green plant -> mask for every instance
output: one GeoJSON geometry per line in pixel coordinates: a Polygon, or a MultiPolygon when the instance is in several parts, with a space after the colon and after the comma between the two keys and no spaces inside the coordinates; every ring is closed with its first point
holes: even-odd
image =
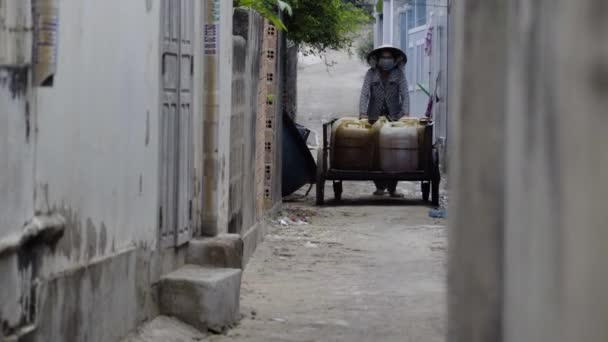
{"type": "Polygon", "coordinates": [[[360,9],[364,12],[369,16],[372,17],[374,13],[374,11],[375,5],[373,4],[368,0],[344,0],[345,2],[353,4],[356,7],[360,9]]]}
{"type": "Polygon", "coordinates": [[[383,0],[378,0],[376,4],[376,12],[378,13],[382,13],[383,11],[383,0]]]}
{"type": "Polygon", "coordinates": [[[273,25],[282,30],[288,30],[284,23],[281,19],[278,13],[285,12],[290,16],[293,14],[292,8],[289,4],[284,1],[278,0],[234,0],[234,7],[238,7],[251,9],[256,11],[263,17],[269,20],[273,25]]]}
{"type": "Polygon", "coordinates": [[[322,54],[328,49],[350,49],[357,34],[362,27],[370,22],[370,16],[354,4],[346,0],[286,0],[291,6],[293,10],[293,15],[284,19],[288,30],[288,38],[301,47],[306,46],[305,53],[322,54]]]}
{"type": "Polygon", "coordinates": [[[306,53],[321,54],[328,49],[350,49],[357,34],[362,26],[370,22],[371,18],[369,11],[365,11],[363,3],[359,0],[248,0],[234,0],[234,6],[248,8],[256,11],[271,22],[278,28],[288,32],[288,38],[301,47],[306,46],[306,53]],[[282,20],[279,11],[287,14],[282,20]]]}

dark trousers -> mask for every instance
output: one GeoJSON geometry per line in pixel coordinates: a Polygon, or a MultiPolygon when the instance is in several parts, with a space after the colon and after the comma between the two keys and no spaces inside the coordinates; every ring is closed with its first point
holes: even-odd
{"type": "Polygon", "coordinates": [[[396,181],[374,181],[375,184],[377,189],[380,190],[387,190],[391,193],[394,193],[396,190],[398,182],[396,181]]]}

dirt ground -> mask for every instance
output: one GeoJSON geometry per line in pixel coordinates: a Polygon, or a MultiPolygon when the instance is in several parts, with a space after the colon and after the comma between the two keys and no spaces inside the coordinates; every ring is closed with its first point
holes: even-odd
{"type": "MultiPolygon", "coordinates": [[[[266,240],[258,249],[244,272],[241,302],[243,321],[226,335],[210,337],[214,342],[333,341],[365,342],[370,341],[428,342],[444,341],[445,330],[446,260],[446,221],[429,218],[428,207],[422,202],[418,184],[400,183],[399,190],[407,196],[402,201],[370,196],[374,188],[371,183],[345,183],[342,203],[332,202],[333,191],[329,181],[326,185],[327,206],[314,207],[314,190],[304,198],[305,189],[286,199],[282,215],[270,224],[266,240]]],[[[356,58],[342,52],[331,52],[326,60],[338,63],[330,69],[320,60],[310,56],[301,60],[299,74],[298,122],[318,132],[323,122],[336,117],[357,116],[359,92],[367,67],[356,58]]]]}
{"type": "Polygon", "coordinates": [[[329,202],[327,206],[319,208],[313,206],[313,196],[285,203],[283,225],[280,220],[273,223],[265,242],[259,247],[244,273],[241,305],[244,318],[237,327],[224,336],[213,336],[210,341],[266,342],[271,341],[378,341],[423,342],[444,341],[445,329],[445,300],[446,236],[445,221],[428,218],[428,207],[417,200],[419,194],[413,184],[403,184],[400,189],[407,194],[408,199],[391,201],[370,197],[373,186],[363,183],[347,183],[345,187],[345,202],[340,204],[329,202]]]}

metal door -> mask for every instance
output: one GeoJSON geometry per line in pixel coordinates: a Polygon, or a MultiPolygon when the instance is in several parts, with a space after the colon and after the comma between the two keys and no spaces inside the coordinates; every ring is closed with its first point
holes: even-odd
{"type": "Polygon", "coordinates": [[[194,166],[193,113],[192,107],[193,93],[193,84],[194,60],[193,56],[194,16],[194,0],[181,0],[181,18],[180,22],[181,26],[180,45],[180,82],[179,107],[180,111],[179,120],[179,147],[181,155],[179,163],[179,179],[178,188],[179,198],[178,203],[180,204],[178,216],[177,229],[177,245],[183,244],[189,241],[192,236],[192,199],[194,174],[193,170],[194,166]]]}
{"type": "Polygon", "coordinates": [[[161,247],[181,246],[192,238],[192,202],[193,160],[192,107],[193,70],[193,56],[192,40],[194,33],[194,0],[163,0],[161,11],[162,40],[161,45],[161,65],[162,99],[160,125],[160,177],[161,203],[159,215],[159,234],[161,247]]]}

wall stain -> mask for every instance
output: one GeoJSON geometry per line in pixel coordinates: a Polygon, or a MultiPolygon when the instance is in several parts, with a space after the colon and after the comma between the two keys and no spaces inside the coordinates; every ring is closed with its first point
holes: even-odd
{"type": "Polygon", "coordinates": [[[594,93],[599,97],[608,95],[608,62],[598,57],[598,60],[593,63],[590,68],[590,84],[594,93]]]}
{"type": "MultiPolygon", "coordinates": [[[[50,213],[51,207],[50,209],[49,192],[49,185],[48,183],[39,184],[42,191],[42,196],[44,197],[40,199],[44,201],[43,203],[38,203],[34,204],[36,205],[35,215],[42,215],[50,213]]],[[[37,191],[34,196],[34,199],[37,199],[37,191]]]]}
{"type": "Polygon", "coordinates": [[[143,177],[140,173],[139,180],[139,196],[141,197],[143,194],[143,177]]]}
{"type": "Polygon", "coordinates": [[[228,232],[232,234],[236,234],[241,232],[243,225],[243,220],[242,207],[239,211],[232,215],[228,225],[228,232]]]}
{"type": "Polygon", "coordinates": [[[29,144],[31,128],[30,118],[31,119],[30,105],[29,101],[26,101],[25,106],[25,130],[26,144],[29,144]]]}
{"type": "Polygon", "coordinates": [[[59,209],[54,209],[58,212],[66,219],[66,228],[64,232],[64,237],[59,241],[58,248],[61,253],[69,259],[76,261],[80,260],[82,249],[82,226],[80,217],[77,213],[69,208],[63,208],[59,209]]]}
{"type": "Polygon", "coordinates": [[[0,87],[8,88],[10,92],[13,99],[26,95],[28,84],[28,67],[4,67],[0,67],[0,87]]]}
{"type": "Polygon", "coordinates": [[[146,117],[145,136],[145,144],[146,148],[149,144],[150,138],[150,111],[147,111],[146,113],[146,117]]]}
{"type": "Polygon", "coordinates": [[[98,250],[100,254],[104,254],[106,250],[107,244],[107,228],[104,222],[102,222],[101,225],[99,236],[99,246],[98,250]]]}
{"type": "Polygon", "coordinates": [[[97,240],[97,235],[95,227],[89,217],[86,222],[86,228],[87,232],[86,239],[86,248],[85,252],[87,252],[86,257],[88,261],[97,255],[97,247],[98,249],[97,240]]]}
{"type": "Polygon", "coordinates": [[[147,13],[151,12],[153,5],[152,0],[145,0],[146,10],[147,13]]]}
{"type": "Polygon", "coordinates": [[[2,331],[2,336],[12,335],[20,329],[36,322],[36,317],[38,313],[38,290],[40,282],[39,277],[41,268],[43,264],[43,258],[48,254],[50,250],[55,251],[58,242],[62,237],[63,233],[50,236],[47,234],[41,234],[29,240],[17,250],[17,268],[19,272],[19,279],[22,292],[19,297],[20,313],[19,321],[15,326],[11,326],[7,321],[3,322],[2,331]]]}
{"type": "Polygon", "coordinates": [[[91,267],[86,267],[86,271],[84,271],[90,275],[90,280],[91,288],[95,293],[100,288],[102,281],[102,272],[95,267],[91,267]]]}

